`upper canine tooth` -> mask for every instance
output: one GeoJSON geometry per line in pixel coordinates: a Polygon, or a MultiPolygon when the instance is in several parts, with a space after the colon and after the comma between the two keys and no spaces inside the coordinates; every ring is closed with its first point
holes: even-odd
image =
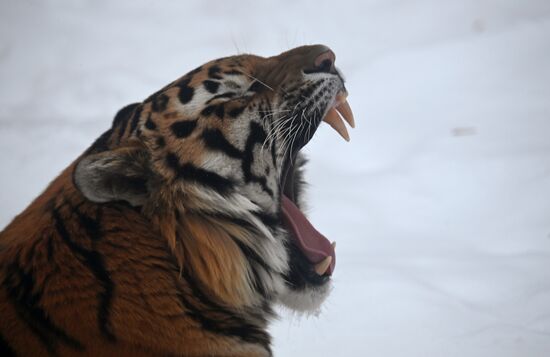
{"type": "Polygon", "coordinates": [[[346,141],[350,141],[350,138],[348,132],[344,123],[338,112],[333,108],[331,108],[328,112],[323,120],[323,121],[327,123],[341,135],[346,141]]]}
{"type": "Polygon", "coordinates": [[[348,102],[344,99],[341,103],[337,104],[336,109],[343,117],[349,125],[353,128],[355,128],[355,123],[353,113],[350,106],[348,102]]]}
{"type": "Polygon", "coordinates": [[[319,275],[323,275],[326,272],[330,265],[332,261],[332,256],[328,256],[321,261],[322,262],[317,263],[314,267],[315,272],[319,275]]]}

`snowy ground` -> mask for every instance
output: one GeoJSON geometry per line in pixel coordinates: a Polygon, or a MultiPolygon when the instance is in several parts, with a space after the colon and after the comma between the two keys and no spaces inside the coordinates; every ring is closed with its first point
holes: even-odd
{"type": "Polygon", "coordinates": [[[348,145],[327,128],[322,128],[307,150],[311,159],[309,172],[312,220],[326,236],[338,242],[338,261],[333,292],[320,317],[299,317],[285,312],[272,329],[277,356],[550,356],[550,1],[446,0],[375,0],[351,2],[241,1],[61,1],[0,0],[0,220],[2,227],[34,198],[46,184],[108,127],[115,112],[124,105],[142,99],[166,83],[209,59],[241,52],[271,55],[301,44],[324,43],[334,48],[339,66],[347,76],[351,102],[358,124],[348,145]]]}

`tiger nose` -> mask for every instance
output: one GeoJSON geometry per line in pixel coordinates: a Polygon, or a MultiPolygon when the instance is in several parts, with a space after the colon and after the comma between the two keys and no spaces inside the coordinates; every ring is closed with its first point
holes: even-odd
{"type": "Polygon", "coordinates": [[[320,45],[316,46],[313,46],[309,54],[309,61],[308,59],[309,64],[304,70],[305,73],[336,73],[335,66],[335,55],[333,51],[329,48],[325,46],[320,45]]]}

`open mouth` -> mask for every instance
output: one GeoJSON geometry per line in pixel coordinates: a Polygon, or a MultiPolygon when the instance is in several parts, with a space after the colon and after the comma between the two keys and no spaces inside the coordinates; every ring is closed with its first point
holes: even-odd
{"type": "MultiPolygon", "coordinates": [[[[318,277],[327,277],[333,274],[336,262],[335,251],[335,242],[331,242],[315,228],[300,209],[297,202],[297,192],[301,178],[296,172],[295,159],[299,150],[295,151],[291,156],[284,169],[282,181],[283,193],[281,200],[282,215],[283,221],[292,239],[293,244],[307,261],[310,272],[314,272],[318,277]]],[[[353,128],[355,124],[352,111],[346,99],[347,95],[346,91],[339,91],[332,102],[327,106],[322,120],[328,124],[340,134],[346,141],[350,139],[344,120],[353,128]]]]}

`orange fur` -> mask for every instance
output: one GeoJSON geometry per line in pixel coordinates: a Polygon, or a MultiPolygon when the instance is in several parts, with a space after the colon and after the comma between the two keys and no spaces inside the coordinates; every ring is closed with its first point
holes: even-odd
{"type": "MultiPolygon", "coordinates": [[[[49,325],[64,331],[69,335],[50,348],[60,355],[71,355],[77,352],[91,356],[128,356],[189,355],[257,356],[268,355],[267,351],[253,344],[248,344],[234,337],[221,336],[204,330],[190,315],[189,308],[182,304],[182,295],[200,311],[203,303],[181,275],[195,274],[201,285],[209,287],[207,293],[216,297],[217,303],[227,309],[241,308],[247,300],[247,293],[240,282],[247,273],[243,271],[240,253],[225,237],[223,224],[208,225],[199,218],[190,217],[178,223],[170,216],[157,218],[155,224],[135,210],[123,204],[102,204],[101,239],[97,240],[77,232],[75,224],[75,206],[81,214],[97,219],[98,205],[85,200],[71,183],[72,165],[67,169],[22,213],[0,234],[0,282],[5,286],[18,285],[26,275],[34,274],[34,290],[29,294],[40,293],[39,307],[48,313],[49,325]],[[97,278],[83,263],[83,257],[70,248],[56,229],[57,222],[52,215],[52,209],[57,210],[66,231],[81,249],[100,254],[113,286],[107,331],[102,331],[97,318],[104,286],[97,284],[97,278]],[[12,264],[19,265],[18,269],[9,269],[12,264]],[[19,269],[24,272],[12,274],[19,269]]],[[[9,295],[9,288],[0,288],[0,334],[22,355],[42,355],[49,352],[36,334],[29,333],[30,316],[21,316],[21,310],[9,295]]],[[[214,321],[221,320],[219,312],[204,312],[214,321]]],[[[53,332],[41,331],[48,338],[53,332]]]]}

